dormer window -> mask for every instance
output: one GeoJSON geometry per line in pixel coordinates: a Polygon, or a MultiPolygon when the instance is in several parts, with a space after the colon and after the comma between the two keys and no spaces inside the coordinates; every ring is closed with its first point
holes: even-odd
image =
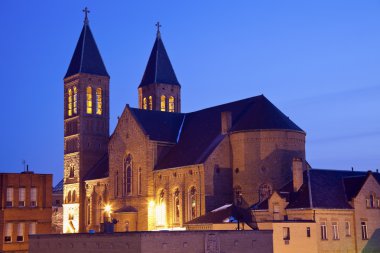
{"type": "Polygon", "coordinates": [[[377,198],[376,197],[375,193],[370,193],[370,194],[366,200],[366,207],[369,208],[378,208],[380,207],[379,204],[379,199],[377,198]]]}

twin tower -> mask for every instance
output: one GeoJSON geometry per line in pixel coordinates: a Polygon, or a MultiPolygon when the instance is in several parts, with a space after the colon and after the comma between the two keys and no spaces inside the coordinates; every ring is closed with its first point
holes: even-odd
{"type": "MultiPolygon", "coordinates": [[[[110,91],[109,87],[110,77],[107,71],[91,31],[87,15],[89,10],[85,9],[85,18],[82,30],[64,80],[64,204],[64,221],[68,221],[64,229],[75,232],[82,231],[84,226],[79,220],[83,222],[85,215],[84,211],[85,195],[85,178],[103,157],[107,156],[109,136],[109,95],[110,91]]],[[[181,112],[181,87],[177,79],[161,38],[158,22],[156,39],[141,82],[138,87],[139,105],[140,109],[170,112],[181,112]]]]}

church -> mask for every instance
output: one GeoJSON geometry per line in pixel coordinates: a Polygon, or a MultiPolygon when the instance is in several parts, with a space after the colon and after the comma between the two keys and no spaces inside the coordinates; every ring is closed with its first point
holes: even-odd
{"type": "Polygon", "coordinates": [[[305,160],[305,132],[293,122],[263,95],[256,96],[188,113],[181,112],[181,87],[164,45],[158,23],[156,38],[140,84],[136,84],[139,108],[133,108],[127,104],[118,120],[116,128],[110,133],[109,124],[110,78],[90,28],[86,11],[84,24],[64,79],[64,182],[63,233],[100,231],[105,221],[116,221],[115,232],[181,229],[189,222],[225,204],[232,203],[247,208],[268,198],[292,179],[292,167],[295,160],[300,171],[305,171],[308,166],[305,160]]]}

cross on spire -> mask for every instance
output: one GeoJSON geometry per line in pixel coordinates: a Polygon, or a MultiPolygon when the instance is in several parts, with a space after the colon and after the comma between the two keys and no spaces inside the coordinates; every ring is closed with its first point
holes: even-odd
{"type": "Polygon", "coordinates": [[[84,23],[87,24],[88,24],[88,13],[90,13],[89,9],[86,7],[82,10],[85,14],[85,16],[84,23]]]}
{"type": "Polygon", "coordinates": [[[157,36],[161,35],[160,34],[160,27],[162,27],[162,26],[159,21],[154,25],[157,27],[157,36]]]}

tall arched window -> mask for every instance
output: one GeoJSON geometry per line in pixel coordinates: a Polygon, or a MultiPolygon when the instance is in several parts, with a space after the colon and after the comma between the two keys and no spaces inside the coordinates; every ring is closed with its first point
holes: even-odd
{"type": "Polygon", "coordinates": [[[90,225],[91,221],[91,208],[90,210],[91,205],[90,198],[87,198],[87,213],[86,211],[87,215],[86,213],[87,219],[87,225],[90,225]]]}
{"type": "Polygon", "coordinates": [[[96,91],[96,114],[98,115],[102,115],[102,90],[101,88],[97,88],[96,91]]]}
{"type": "Polygon", "coordinates": [[[194,186],[190,188],[188,199],[189,216],[189,220],[192,220],[197,217],[197,202],[196,189],[194,186]]]}
{"type": "Polygon", "coordinates": [[[137,187],[139,188],[137,189],[138,195],[141,195],[142,193],[142,183],[141,185],[142,181],[141,183],[142,177],[142,170],[140,167],[138,170],[137,181],[138,179],[137,187]]]}
{"type": "Polygon", "coordinates": [[[67,203],[71,203],[71,191],[69,191],[67,197],[67,203]]]}
{"type": "Polygon", "coordinates": [[[147,110],[147,99],[145,96],[143,99],[143,109],[146,110],[147,110]]]}
{"type": "Polygon", "coordinates": [[[75,189],[72,194],[72,202],[76,203],[74,202],[76,202],[76,194],[75,189]]]}
{"type": "Polygon", "coordinates": [[[152,96],[149,96],[149,110],[153,110],[153,105],[152,96]]]}
{"type": "Polygon", "coordinates": [[[166,111],[166,98],[163,94],[161,97],[161,111],[166,111]]]}
{"type": "Polygon", "coordinates": [[[173,217],[174,223],[179,223],[180,219],[180,192],[178,188],[174,191],[173,204],[173,217]]]}
{"type": "Polygon", "coordinates": [[[119,175],[118,171],[116,171],[114,181],[114,196],[117,197],[118,197],[119,193],[119,175]]]}
{"type": "Polygon", "coordinates": [[[67,114],[68,116],[72,116],[72,98],[73,100],[72,93],[72,89],[68,89],[68,99],[67,110],[67,114]]]}
{"type": "Polygon", "coordinates": [[[171,96],[169,98],[169,112],[174,112],[175,110],[174,102],[174,98],[175,97],[171,96]]]}
{"type": "Polygon", "coordinates": [[[74,85],[73,90],[73,113],[75,116],[78,112],[77,107],[77,89],[74,85]]]}
{"type": "Polygon", "coordinates": [[[123,196],[132,194],[132,158],[130,154],[129,154],[124,158],[123,177],[123,196]]]}
{"type": "Polygon", "coordinates": [[[165,226],[166,224],[166,209],[165,198],[165,194],[164,190],[161,190],[158,197],[158,205],[156,211],[157,226],[165,226]]]}
{"type": "Polygon", "coordinates": [[[87,100],[86,98],[87,104],[87,114],[92,114],[92,106],[93,108],[92,101],[92,89],[89,85],[86,90],[86,94],[87,100]]]}

